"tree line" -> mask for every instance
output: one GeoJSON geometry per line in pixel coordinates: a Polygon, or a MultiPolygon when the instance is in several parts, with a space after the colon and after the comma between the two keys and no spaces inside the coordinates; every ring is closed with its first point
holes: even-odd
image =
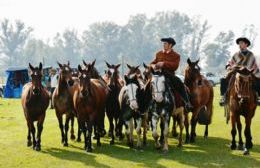
{"type": "MultiPolygon", "coordinates": [[[[220,72],[224,71],[225,64],[231,55],[230,48],[234,43],[235,34],[232,30],[228,30],[219,32],[214,39],[209,39],[209,31],[212,26],[207,21],[197,17],[191,17],[183,13],[176,11],[170,11],[166,12],[159,12],[149,18],[144,14],[138,14],[130,17],[126,25],[120,26],[113,22],[97,22],[92,24],[84,31],[80,33],[75,29],[68,29],[63,32],[55,34],[56,36],[46,41],[39,39],[33,37],[33,28],[26,25],[23,21],[18,20],[13,23],[7,19],[0,21],[0,74],[3,75],[5,68],[12,66],[27,66],[30,61],[33,64],[37,64],[42,61],[45,66],[56,66],[56,61],[63,62],[69,60],[72,66],[77,66],[83,59],[87,61],[92,61],[96,58],[96,65],[99,70],[103,71],[105,67],[104,60],[113,63],[128,63],[134,65],[142,64],[143,62],[148,63],[154,58],[155,52],[161,48],[160,38],[171,36],[175,38],[176,42],[175,50],[181,54],[181,62],[179,72],[182,73],[188,57],[195,59],[200,58],[203,63],[203,68],[205,71],[220,72]]],[[[253,45],[257,34],[256,29],[254,25],[245,25],[241,35],[236,36],[244,35],[251,39],[253,45]]]]}

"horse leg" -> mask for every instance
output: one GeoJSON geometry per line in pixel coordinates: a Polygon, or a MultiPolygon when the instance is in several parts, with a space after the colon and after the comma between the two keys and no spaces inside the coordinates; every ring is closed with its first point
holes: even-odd
{"type": "Polygon", "coordinates": [[[159,141],[158,140],[159,137],[157,131],[157,125],[159,116],[158,118],[158,116],[153,114],[152,117],[152,135],[155,141],[155,145],[156,149],[160,149],[161,147],[161,145],[159,141]]]}
{"type": "Polygon", "coordinates": [[[231,120],[232,128],[231,132],[232,138],[231,147],[230,145],[231,149],[231,150],[235,150],[237,146],[236,143],[235,139],[236,133],[236,118],[232,112],[231,114],[231,120]]]}
{"type": "Polygon", "coordinates": [[[165,126],[162,118],[160,122],[160,127],[161,133],[159,141],[162,146],[163,146],[164,142],[164,137],[165,139],[164,135],[164,131],[163,133],[164,129],[164,125],[165,126]]]}
{"type": "Polygon", "coordinates": [[[31,130],[33,141],[33,148],[35,151],[36,143],[35,133],[36,131],[33,123],[29,124],[31,125],[31,130]]]}
{"type": "Polygon", "coordinates": [[[43,128],[43,123],[45,118],[45,114],[41,117],[40,118],[37,124],[37,138],[35,150],[38,151],[42,150],[41,149],[41,135],[43,128]]]}
{"type": "Polygon", "coordinates": [[[245,147],[246,147],[244,151],[244,155],[248,155],[249,153],[249,148],[250,150],[253,146],[251,132],[251,128],[250,130],[251,124],[251,118],[247,117],[246,120],[246,124],[244,134],[246,138],[246,142],[245,147]]]}
{"type": "Polygon", "coordinates": [[[238,148],[239,150],[243,150],[244,149],[243,145],[242,134],[242,124],[241,123],[240,116],[238,116],[237,119],[237,126],[239,137],[239,144],[238,148]]]}
{"type": "Polygon", "coordinates": [[[71,140],[75,140],[76,136],[75,138],[74,129],[74,115],[71,115],[71,125],[70,134],[71,134],[70,138],[71,140]]]}
{"type": "Polygon", "coordinates": [[[92,141],[91,136],[92,138],[93,125],[92,121],[88,121],[90,122],[87,122],[87,132],[88,130],[87,139],[87,143],[88,141],[87,146],[87,152],[92,152],[92,141]]]}
{"type": "Polygon", "coordinates": [[[110,145],[113,145],[114,143],[114,138],[115,140],[114,133],[114,128],[113,117],[112,116],[108,116],[110,126],[109,129],[109,134],[111,138],[110,145]]]}
{"type": "Polygon", "coordinates": [[[167,114],[164,119],[163,117],[164,125],[164,130],[163,131],[164,137],[163,152],[166,153],[168,152],[168,142],[169,128],[169,126],[170,118],[167,114]]]}
{"type": "Polygon", "coordinates": [[[81,129],[80,125],[79,120],[77,120],[78,122],[78,131],[77,142],[81,142],[81,129]]]}
{"type": "Polygon", "coordinates": [[[143,125],[143,146],[145,146],[147,142],[147,134],[146,136],[148,127],[147,118],[148,118],[146,113],[145,115],[144,113],[144,118],[142,119],[143,125]]]}
{"type": "Polygon", "coordinates": [[[136,121],[136,126],[137,140],[137,148],[140,149],[141,147],[141,133],[142,121],[141,117],[138,117],[136,121]]]}
{"type": "Polygon", "coordinates": [[[196,129],[197,119],[196,119],[194,114],[192,115],[191,124],[191,129],[190,142],[193,143],[195,142],[196,133],[196,129]]]}
{"type": "Polygon", "coordinates": [[[208,125],[205,125],[204,138],[205,139],[209,138],[208,137],[208,125]]]}
{"type": "Polygon", "coordinates": [[[63,128],[64,130],[63,125],[62,115],[56,111],[56,115],[59,123],[59,127],[61,132],[61,139],[62,137],[61,141],[62,145],[64,142],[64,132],[63,128]]]}
{"type": "Polygon", "coordinates": [[[95,134],[97,142],[97,146],[100,147],[101,145],[100,139],[102,132],[104,129],[103,124],[102,126],[103,121],[103,117],[100,121],[101,122],[96,122],[95,127],[95,134]]]}
{"type": "Polygon", "coordinates": [[[84,150],[88,151],[87,150],[87,142],[88,140],[86,134],[86,130],[87,132],[85,122],[83,121],[78,120],[79,122],[79,126],[81,131],[82,131],[84,138],[84,150]]]}
{"type": "Polygon", "coordinates": [[[64,142],[64,146],[66,146],[67,148],[68,144],[68,134],[69,126],[69,122],[71,118],[71,116],[67,114],[66,115],[65,127],[64,142]]]}
{"type": "Polygon", "coordinates": [[[178,147],[182,147],[183,142],[181,141],[183,141],[182,138],[183,131],[184,125],[184,115],[183,111],[179,114],[179,118],[178,123],[180,129],[179,142],[178,147]]]}
{"type": "Polygon", "coordinates": [[[172,117],[173,121],[172,131],[172,135],[173,137],[177,137],[178,135],[176,128],[177,119],[176,116],[173,115],[172,117]]]}
{"type": "Polygon", "coordinates": [[[189,118],[187,113],[186,112],[184,119],[185,117],[184,122],[186,132],[186,136],[185,143],[189,143],[190,139],[189,128],[189,118]]]}
{"type": "Polygon", "coordinates": [[[28,147],[32,146],[31,133],[31,124],[30,126],[29,122],[27,122],[28,131],[27,140],[27,145],[28,147]]]}

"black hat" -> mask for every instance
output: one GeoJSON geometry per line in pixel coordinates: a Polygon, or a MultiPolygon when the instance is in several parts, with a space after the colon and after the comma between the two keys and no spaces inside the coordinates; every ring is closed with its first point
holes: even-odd
{"type": "Polygon", "coordinates": [[[245,42],[249,47],[251,44],[251,42],[245,37],[241,37],[237,39],[236,42],[238,45],[240,41],[241,41],[245,42]]]}
{"type": "Polygon", "coordinates": [[[168,38],[162,38],[161,40],[162,42],[166,42],[172,44],[173,47],[176,43],[174,39],[170,37],[168,38]]]}

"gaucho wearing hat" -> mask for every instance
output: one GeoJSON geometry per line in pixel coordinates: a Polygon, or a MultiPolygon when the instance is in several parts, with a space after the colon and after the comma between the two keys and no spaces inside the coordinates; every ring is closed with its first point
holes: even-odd
{"type": "MultiPolygon", "coordinates": [[[[226,103],[228,88],[228,84],[232,75],[233,75],[233,68],[237,66],[240,66],[245,67],[249,70],[253,70],[254,76],[255,74],[256,80],[254,86],[255,91],[260,95],[260,74],[259,69],[257,65],[255,56],[254,55],[251,51],[248,50],[248,48],[251,44],[250,40],[248,38],[244,37],[239,37],[241,38],[236,39],[236,43],[239,47],[239,51],[235,53],[232,57],[228,62],[226,66],[227,72],[226,76],[223,78],[221,78],[221,85],[220,89],[222,98],[221,97],[220,104],[222,106],[226,104],[226,103]]],[[[259,98],[258,101],[259,103],[259,98]]]]}
{"type": "Polygon", "coordinates": [[[162,37],[161,42],[163,42],[163,50],[160,51],[156,53],[155,59],[151,62],[151,66],[155,69],[161,69],[164,73],[166,80],[167,78],[166,82],[169,81],[168,84],[170,86],[171,90],[173,90],[179,93],[183,99],[185,103],[185,107],[187,111],[191,111],[192,110],[192,106],[190,102],[183,83],[176,75],[175,77],[175,71],[178,69],[180,61],[180,54],[179,54],[172,48],[175,46],[176,42],[173,38],[169,37],[170,38],[163,38],[162,37]]]}

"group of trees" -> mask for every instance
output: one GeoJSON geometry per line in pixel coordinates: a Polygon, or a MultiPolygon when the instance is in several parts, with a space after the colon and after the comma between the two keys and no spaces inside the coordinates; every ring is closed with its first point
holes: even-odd
{"type": "MultiPolygon", "coordinates": [[[[33,28],[26,26],[22,21],[17,21],[13,24],[7,19],[1,21],[0,34],[0,73],[3,73],[4,69],[10,66],[27,66],[29,62],[36,64],[41,61],[46,66],[56,66],[56,61],[64,62],[69,60],[74,67],[84,59],[88,61],[97,60],[97,67],[100,71],[104,69],[104,60],[113,63],[126,63],[137,65],[143,62],[149,63],[153,58],[156,51],[161,48],[160,38],[170,36],[174,37],[177,43],[175,48],[181,55],[181,65],[180,70],[181,72],[186,64],[187,58],[197,59],[199,58],[204,62],[203,66],[206,71],[223,71],[226,62],[230,55],[229,49],[234,43],[235,34],[230,29],[224,32],[220,32],[213,40],[209,40],[209,34],[210,26],[207,20],[203,20],[198,17],[189,17],[188,15],[180,13],[176,11],[170,12],[162,12],[156,13],[153,17],[149,18],[144,14],[140,14],[130,17],[126,25],[120,26],[112,22],[98,22],[91,25],[81,34],[78,34],[77,30],[66,30],[62,33],[57,33],[54,38],[46,41],[32,37],[33,28]]],[[[254,25],[244,27],[243,34],[248,36],[253,43],[257,34],[254,25]]]]}

